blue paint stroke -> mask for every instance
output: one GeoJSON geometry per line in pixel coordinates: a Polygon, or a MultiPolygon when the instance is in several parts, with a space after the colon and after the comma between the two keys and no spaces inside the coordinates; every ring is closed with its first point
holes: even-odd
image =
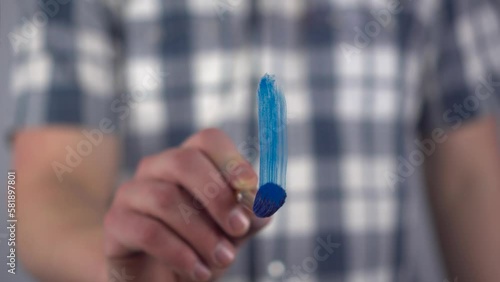
{"type": "Polygon", "coordinates": [[[284,96],[276,85],[274,76],[265,74],[260,81],[258,92],[258,103],[260,159],[260,170],[259,189],[257,193],[253,208],[254,213],[259,217],[268,217],[272,215],[284,204],[286,197],[286,193],[285,189],[286,183],[287,155],[287,124],[286,101],[284,96]]]}

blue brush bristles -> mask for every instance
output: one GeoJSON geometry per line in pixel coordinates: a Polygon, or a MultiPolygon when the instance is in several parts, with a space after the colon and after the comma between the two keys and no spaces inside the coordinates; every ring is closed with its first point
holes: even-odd
{"type": "Polygon", "coordinates": [[[284,204],[286,197],[285,184],[286,186],[287,150],[286,100],[276,84],[274,77],[267,74],[262,77],[259,85],[258,94],[258,103],[260,159],[260,170],[259,189],[257,193],[253,207],[254,213],[259,217],[268,217],[272,215],[284,204]]]}

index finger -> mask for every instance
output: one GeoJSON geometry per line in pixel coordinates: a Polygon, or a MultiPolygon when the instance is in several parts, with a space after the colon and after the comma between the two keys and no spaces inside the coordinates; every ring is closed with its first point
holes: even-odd
{"type": "Polygon", "coordinates": [[[256,190],[258,183],[258,179],[257,175],[249,162],[240,154],[232,140],[221,130],[211,128],[213,129],[206,129],[192,136],[185,141],[181,146],[188,147],[193,147],[198,149],[208,156],[208,157],[223,174],[229,184],[238,191],[247,191],[256,190]]]}
{"type": "MultiPolygon", "coordinates": [[[[249,234],[253,234],[257,232],[270,222],[271,218],[259,218],[254,215],[252,209],[253,204],[257,192],[258,178],[256,173],[251,165],[239,152],[236,146],[229,136],[227,136],[222,130],[210,128],[212,129],[206,129],[192,136],[185,141],[182,146],[195,148],[203,152],[214,164],[218,170],[222,171],[226,180],[236,191],[240,192],[242,204],[250,210],[246,212],[251,216],[251,228],[249,234]]],[[[252,235],[248,235],[244,237],[247,238],[252,235]]]]}

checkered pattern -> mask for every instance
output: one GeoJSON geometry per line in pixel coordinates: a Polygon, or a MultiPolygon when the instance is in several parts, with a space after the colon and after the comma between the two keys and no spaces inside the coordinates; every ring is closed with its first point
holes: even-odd
{"type": "MultiPolygon", "coordinates": [[[[422,167],[416,166],[407,176],[402,163],[415,157],[415,141],[422,132],[431,133],[433,129],[455,130],[459,127],[454,106],[469,99],[470,116],[459,119],[461,124],[494,110],[495,97],[500,91],[499,84],[486,86],[484,81],[500,81],[500,28],[497,4],[484,0],[429,0],[396,2],[387,0],[323,0],[311,1],[289,0],[131,0],[85,1],[76,0],[59,5],[59,11],[28,40],[17,53],[13,79],[13,92],[18,100],[15,128],[62,124],[96,127],[103,118],[109,118],[119,125],[124,144],[123,176],[130,175],[142,157],[177,145],[191,134],[205,127],[217,127],[226,131],[250,160],[256,162],[256,88],[258,80],[264,73],[276,74],[287,98],[289,117],[288,199],[270,226],[246,246],[225,278],[229,281],[442,281],[445,276],[431,277],[412,240],[422,232],[416,223],[425,215],[409,212],[416,198],[413,192],[422,190],[422,167]],[[495,94],[483,99],[475,98],[478,89],[495,94]],[[388,175],[405,175],[400,182],[389,181],[388,175]]],[[[30,19],[37,10],[30,10],[26,15],[30,19]]]]}

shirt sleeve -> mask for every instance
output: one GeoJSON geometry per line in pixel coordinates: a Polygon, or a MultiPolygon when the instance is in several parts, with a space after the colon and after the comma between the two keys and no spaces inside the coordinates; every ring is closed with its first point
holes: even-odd
{"type": "Polygon", "coordinates": [[[23,1],[21,21],[8,36],[13,49],[14,55],[11,79],[11,90],[16,107],[11,133],[19,129],[52,125],[66,125],[98,128],[105,126],[105,134],[112,127],[115,131],[119,128],[112,104],[120,102],[118,95],[120,91],[119,76],[116,70],[119,63],[118,48],[120,41],[116,12],[112,10],[112,6],[100,1],[36,1],[23,1]]]}
{"type": "Polygon", "coordinates": [[[488,0],[442,0],[435,19],[435,23],[430,26],[430,40],[432,47],[431,58],[433,71],[428,72],[423,81],[425,99],[420,127],[424,133],[428,133],[437,128],[445,130],[456,130],[468,122],[483,116],[493,114],[498,114],[500,91],[500,27],[499,6],[488,0]]]}

